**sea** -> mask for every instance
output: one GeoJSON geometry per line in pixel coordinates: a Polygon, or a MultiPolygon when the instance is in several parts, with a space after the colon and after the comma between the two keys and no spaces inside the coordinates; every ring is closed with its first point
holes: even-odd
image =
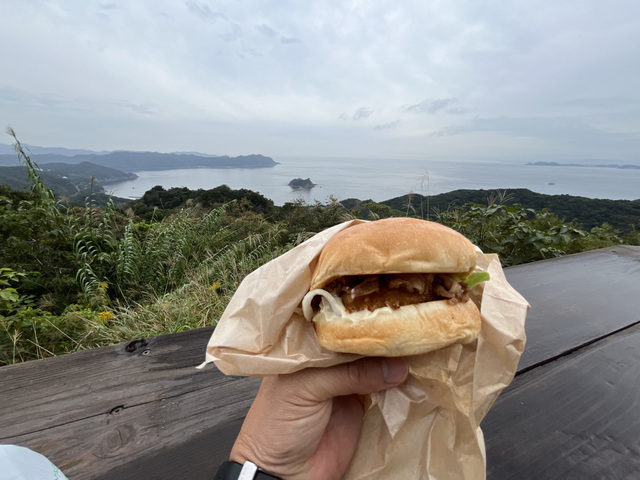
{"type": "Polygon", "coordinates": [[[273,159],[280,163],[270,168],[180,169],[153,171],[136,171],[137,179],[109,185],[106,190],[114,196],[133,199],[141,197],[146,191],[158,185],[168,189],[174,187],[186,187],[190,189],[210,189],[224,184],[233,189],[247,189],[261,193],[278,205],[301,199],[308,203],[354,198],[379,202],[412,193],[434,195],[460,189],[482,189],[502,191],[514,188],[526,188],[542,194],[566,194],[591,198],[640,200],[640,163],[633,169],[607,168],[591,166],[563,166],[531,165],[524,162],[501,160],[417,160],[289,157],[273,159]],[[294,178],[309,178],[317,185],[310,190],[295,191],[287,185],[294,178]]]}

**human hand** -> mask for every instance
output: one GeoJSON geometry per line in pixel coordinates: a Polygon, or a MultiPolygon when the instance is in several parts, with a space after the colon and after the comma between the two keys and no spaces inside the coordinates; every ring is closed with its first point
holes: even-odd
{"type": "Polygon", "coordinates": [[[339,479],[344,474],[355,451],[362,427],[364,408],[362,395],[378,392],[400,385],[408,377],[408,367],[401,358],[365,358],[354,362],[327,368],[310,368],[292,374],[269,377],[264,379],[231,452],[230,459],[241,464],[248,460],[256,464],[264,470],[285,480],[339,479]]]}

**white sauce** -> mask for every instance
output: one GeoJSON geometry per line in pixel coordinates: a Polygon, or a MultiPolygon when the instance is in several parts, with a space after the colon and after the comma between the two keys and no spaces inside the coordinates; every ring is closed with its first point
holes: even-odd
{"type": "Polygon", "coordinates": [[[329,321],[336,320],[348,317],[350,321],[357,322],[371,320],[382,314],[394,311],[389,307],[384,307],[376,309],[372,312],[367,309],[351,313],[347,312],[341,299],[332,295],[328,292],[322,289],[316,289],[308,292],[302,300],[303,313],[306,319],[310,321],[312,320],[316,321],[320,320],[329,321]],[[314,312],[311,303],[315,296],[321,296],[320,308],[319,312],[314,312]]]}

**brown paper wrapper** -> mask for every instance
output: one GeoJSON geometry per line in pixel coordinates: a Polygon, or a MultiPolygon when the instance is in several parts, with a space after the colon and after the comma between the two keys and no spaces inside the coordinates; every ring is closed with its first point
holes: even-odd
{"type": "MultiPolygon", "coordinates": [[[[512,381],[525,344],[525,319],[529,304],[507,283],[497,255],[478,252],[477,270],[489,272],[491,280],[474,289],[472,298],[480,307],[483,322],[478,341],[465,345],[455,345],[433,352],[407,358],[411,374],[403,386],[372,395],[365,416],[362,434],[354,457],[344,479],[486,479],[485,447],[480,423],[500,393],[512,381]]],[[[330,238],[341,230],[361,222],[355,219],[328,229],[253,272],[244,279],[221,318],[208,344],[205,363],[214,362],[221,371],[228,375],[264,376],[290,373],[309,367],[325,367],[355,360],[358,356],[327,351],[319,345],[313,326],[302,314],[300,303],[309,288],[311,276],[319,253],[330,238]]]]}

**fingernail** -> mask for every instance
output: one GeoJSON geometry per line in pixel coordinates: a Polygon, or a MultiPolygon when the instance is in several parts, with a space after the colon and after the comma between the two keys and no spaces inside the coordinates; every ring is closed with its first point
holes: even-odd
{"type": "Polygon", "coordinates": [[[406,376],[408,372],[408,367],[405,362],[399,359],[393,359],[389,358],[384,360],[382,364],[383,374],[384,379],[387,384],[395,384],[401,382],[406,376]]]}

